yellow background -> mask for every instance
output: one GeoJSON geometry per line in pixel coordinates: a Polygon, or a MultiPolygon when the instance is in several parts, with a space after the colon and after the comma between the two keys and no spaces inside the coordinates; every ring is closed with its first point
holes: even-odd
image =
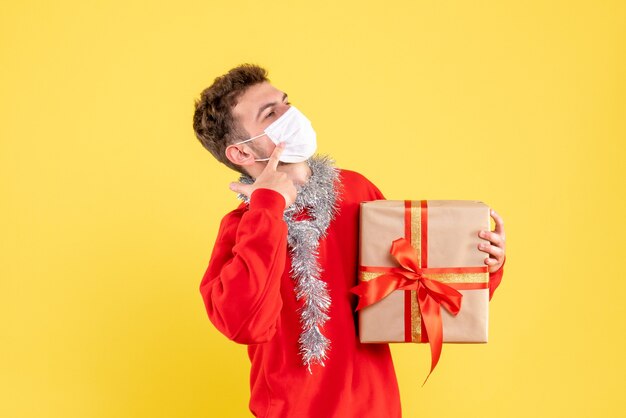
{"type": "Polygon", "coordinates": [[[490,204],[506,220],[507,262],[504,280],[491,303],[490,343],[483,345],[446,345],[440,364],[424,388],[420,387],[430,365],[427,345],[392,345],[405,417],[624,417],[626,286],[623,262],[625,227],[626,6],[623,1],[398,1],[232,2],[196,1],[2,1],[0,22],[0,417],[247,417],[249,365],[244,347],[227,340],[208,321],[198,288],[210,254],[221,217],[238,203],[226,185],[237,176],[215,162],[194,137],[192,127],[193,100],[214,78],[243,61],[267,66],[271,79],[312,120],[318,134],[319,152],[332,154],[338,166],[363,172],[391,199],[477,199],[490,204]]]}

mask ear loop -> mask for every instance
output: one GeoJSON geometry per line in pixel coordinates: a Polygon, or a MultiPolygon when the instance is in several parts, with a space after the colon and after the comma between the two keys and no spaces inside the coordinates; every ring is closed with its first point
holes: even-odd
{"type": "Polygon", "coordinates": [[[249,142],[253,140],[262,136],[267,135],[265,132],[261,134],[253,137],[246,140],[242,141],[232,144],[233,145],[237,145],[249,142]]]}
{"type": "MultiPolygon", "coordinates": [[[[246,143],[251,141],[262,136],[267,135],[265,132],[261,134],[253,137],[246,140],[242,141],[232,144],[233,145],[237,145],[246,143]]],[[[269,156],[268,158],[260,159],[255,159],[255,161],[259,162],[263,161],[267,161],[269,160],[269,156]]]]}
{"type": "Polygon", "coordinates": [[[263,161],[269,161],[270,157],[266,157],[268,158],[260,159],[256,159],[254,160],[260,162],[263,161]]]}

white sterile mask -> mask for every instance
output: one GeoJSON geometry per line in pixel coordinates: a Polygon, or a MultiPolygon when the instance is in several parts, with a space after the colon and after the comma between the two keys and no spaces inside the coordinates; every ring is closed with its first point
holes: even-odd
{"type": "MultiPolygon", "coordinates": [[[[305,161],[315,153],[316,149],[316,134],[309,120],[297,109],[292,105],[285,113],[264,129],[264,133],[232,145],[237,145],[251,141],[266,134],[274,144],[285,143],[285,147],[281,154],[279,160],[288,163],[293,163],[305,161]]],[[[255,161],[267,161],[270,157],[261,159],[255,159],[255,161]]]]}

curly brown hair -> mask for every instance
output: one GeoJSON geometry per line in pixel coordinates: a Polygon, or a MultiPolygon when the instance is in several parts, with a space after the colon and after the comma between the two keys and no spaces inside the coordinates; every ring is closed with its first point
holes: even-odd
{"type": "Polygon", "coordinates": [[[249,135],[237,122],[233,116],[232,109],[237,103],[238,97],[245,92],[247,88],[258,83],[269,81],[266,70],[258,65],[250,64],[242,64],[232,69],[222,76],[216,78],[211,86],[202,91],[200,99],[195,101],[195,110],[193,118],[193,126],[196,137],[205,148],[219,161],[234,170],[243,173],[242,168],[234,164],[227,159],[225,153],[227,146],[235,142],[246,139],[249,135]]]}

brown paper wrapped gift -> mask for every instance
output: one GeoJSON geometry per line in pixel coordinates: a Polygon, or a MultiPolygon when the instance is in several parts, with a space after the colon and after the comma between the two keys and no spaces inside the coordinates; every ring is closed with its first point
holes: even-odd
{"type": "Polygon", "coordinates": [[[439,357],[442,342],[473,343],[487,343],[488,329],[489,281],[488,267],[484,264],[485,254],[477,248],[482,239],[477,235],[480,230],[490,230],[490,208],[481,201],[459,200],[398,201],[381,200],[361,203],[359,283],[352,291],[359,295],[359,339],[365,343],[396,342],[430,342],[433,355],[433,369],[439,357]]]}

